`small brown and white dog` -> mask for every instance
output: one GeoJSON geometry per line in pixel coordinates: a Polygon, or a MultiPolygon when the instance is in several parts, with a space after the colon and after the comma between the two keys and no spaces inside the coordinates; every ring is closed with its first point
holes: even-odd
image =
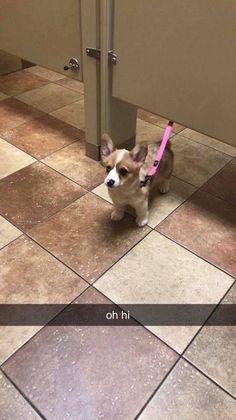
{"type": "Polygon", "coordinates": [[[113,144],[112,140],[108,134],[102,135],[101,150],[101,157],[102,165],[106,167],[107,175],[104,182],[107,185],[109,194],[114,204],[114,209],[111,214],[112,221],[118,221],[123,218],[126,206],[128,205],[135,209],[136,213],[136,221],[138,226],[142,227],[148,223],[148,206],[149,192],[156,185],[162,194],[168,192],[170,184],[170,179],[173,168],[173,154],[169,143],[165,151],[156,175],[143,187],[140,186],[140,181],[144,180],[155,159],[156,152],[159,147],[160,142],[148,144],[138,144],[130,151],[123,149],[116,149],[113,144]]]}

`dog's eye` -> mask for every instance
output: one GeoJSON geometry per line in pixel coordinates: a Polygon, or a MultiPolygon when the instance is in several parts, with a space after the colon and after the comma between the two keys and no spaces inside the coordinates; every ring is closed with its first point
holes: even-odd
{"type": "Polygon", "coordinates": [[[112,170],[111,166],[107,166],[106,169],[107,174],[108,173],[112,170]]]}
{"type": "Polygon", "coordinates": [[[120,168],[119,173],[121,176],[124,176],[128,174],[128,170],[125,168],[120,168]]]}

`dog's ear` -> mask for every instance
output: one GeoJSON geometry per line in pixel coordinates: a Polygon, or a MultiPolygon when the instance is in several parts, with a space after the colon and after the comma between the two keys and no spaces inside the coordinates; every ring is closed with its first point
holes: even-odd
{"type": "Polygon", "coordinates": [[[143,163],[145,160],[147,153],[148,150],[147,145],[143,144],[138,144],[131,150],[130,155],[133,161],[137,162],[138,163],[143,163]]]}
{"type": "Polygon", "coordinates": [[[112,141],[112,140],[108,134],[104,134],[102,135],[101,144],[101,157],[102,161],[106,158],[112,153],[114,149],[114,145],[112,141]]]}

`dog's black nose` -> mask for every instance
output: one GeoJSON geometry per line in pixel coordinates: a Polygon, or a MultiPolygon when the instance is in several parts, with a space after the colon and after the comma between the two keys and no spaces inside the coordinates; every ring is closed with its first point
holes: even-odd
{"type": "Polygon", "coordinates": [[[112,179],[110,179],[107,183],[108,188],[109,187],[112,187],[114,185],[115,181],[112,179]]]}

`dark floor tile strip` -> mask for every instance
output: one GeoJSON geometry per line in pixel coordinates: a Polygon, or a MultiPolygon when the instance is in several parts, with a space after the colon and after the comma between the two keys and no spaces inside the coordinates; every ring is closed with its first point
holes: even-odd
{"type": "MultiPolygon", "coordinates": [[[[68,144],[63,146],[60,148],[48,154],[47,156],[40,159],[26,151],[22,149],[18,146],[12,143],[1,134],[0,137],[5,141],[16,148],[17,149],[21,151],[35,159],[38,162],[40,162],[46,165],[47,166],[42,160],[46,158],[47,157],[51,156],[53,153],[58,152],[63,149],[69,146],[68,144]]],[[[78,141],[82,141],[84,140],[79,139],[69,143],[72,144],[73,144],[77,142],[78,141]]],[[[75,127],[68,124],[69,125],[74,128],[76,128],[75,127]]],[[[83,131],[83,130],[78,129],[78,130],[83,131]]],[[[25,123],[19,125],[19,126],[24,124],[25,123]]],[[[54,169],[52,168],[50,167],[50,169],[54,169]]],[[[67,178],[64,174],[63,176],[64,176],[67,178]]],[[[54,117],[55,118],[57,119],[58,118],[54,117]]],[[[39,119],[37,118],[36,118],[34,119],[39,119]]],[[[68,178],[69,179],[71,180],[72,179],[68,178]]],[[[60,174],[62,175],[61,172],[60,174]]],[[[60,121],[59,119],[58,121],[60,121]]],[[[65,124],[67,124],[66,122],[65,124]]],[[[34,163],[36,163],[35,161],[34,163]]],[[[73,182],[75,182],[74,180],[73,182]]]]}
{"type": "Polygon", "coordinates": [[[0,370],[3,375],[8,379],[11,384],[27,402],[32,408],[43,420],[48,420],[43,415],[38,409],[28,398],[21,390],[12,380],[6,373],[6,372],[1,369],[1,367],[0,366],[0,370]]]}
{"type": "MultiPolygon", "coordinates": [[[[87,194],[91,192],[85,189],[86,188],[79,186],[86,192],[81,197],[73,199],[70,203],[65,205],[65,207],[63,207],[51,215],[45,220],[39,223],[39,224],[47,222],[54,216],[65,209],[76,201],[78,200],[87,194]]],[[[0,215],[4,218],[11,224],[15,227],[25,235],[29,237],[29,238],[33,240],[27,233],[27,231],[24,231],[22,228],[18,226],[10,219],[4,214],[0,212],[0,215]]],[[[70,182],[75,183],[75,182],[68,178],[68,179],[70,182]]],[[[48,167],[52,170],[56,172],[58,171],[53,170],[55,169],[48,167]]],[[[34,162],[32,165],[36,164],[38,162],[34,162]]],[[[63,175],[59,173],[61,176],[65,176],[63,175]]],[[[27,166],[32,166],[30,165],[29,165],[27,166]]],[[[35,239],[34,242],[36,242],[35,239]]],[[[8,245],[7,243],[6,247],[8,245]]],[[[76,273],[77,275],[79,274],[77,273],[76,273]]],[[[41,247],[43,248],[42,245],[41,247]]],[[[48,252],[50,253],[49,250],[48,252]]],[[[53,256],[55,257],[54,254],[53,256]]],[[[63,264],[65,265],[64,262],[63,264]]],[[[72,268],[71,270],[73,271],[72,268]]],[[[3,177],[2,179],[4,179],[3,177]]],[[[35,224],[34,226],[36,226],[35,224]]]]}
{"type": "MultiPolygon", "coordinates": [[[[21,102],[30,106],[34,106],[37,110],[47,114],[50,115],[51,112],[54,112],[59,110],[60,109],[65,107],[66,106],[71,105],[81,100],[82,98],[82,97],[71,101],[70,103],[62,106],[61,105],[57,108],[52,111],[48,112],[43,111],[39,108],[35,107],[37,106],[27,104],[27,103],[23,101],[16,97],[20,95],[15,95],[15,96],[13,95],[12,97],[20,101],[21,102]]],[[[49,81],[48,85],[49,84],[56,84],[53,82],[49,81]]],[[[32,89],[31,91],[38,89],[39,88],[34,88],[36,89],[32,89]]],[[[65,89],[70,90],[72,89],[65,88],[65,89]]]]}

